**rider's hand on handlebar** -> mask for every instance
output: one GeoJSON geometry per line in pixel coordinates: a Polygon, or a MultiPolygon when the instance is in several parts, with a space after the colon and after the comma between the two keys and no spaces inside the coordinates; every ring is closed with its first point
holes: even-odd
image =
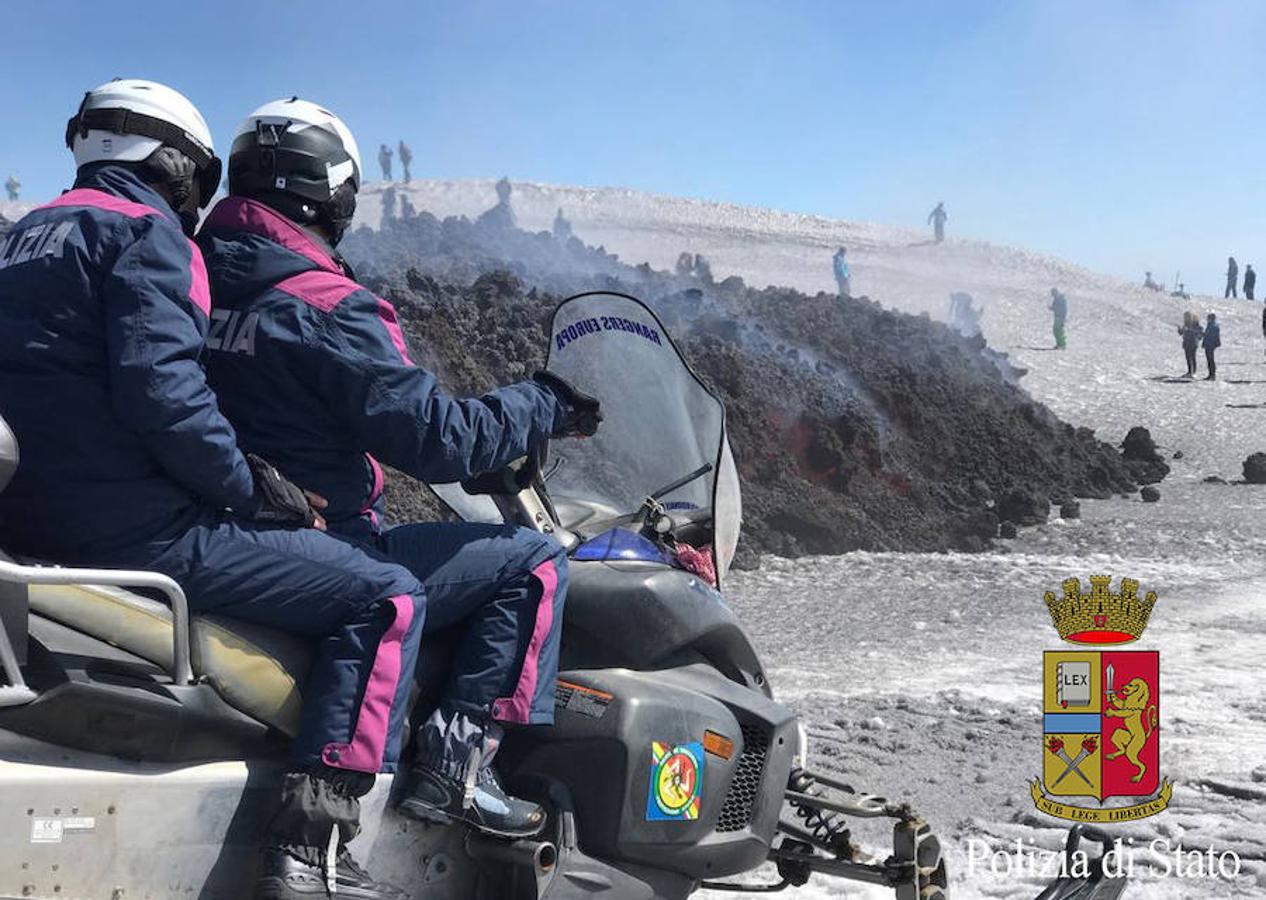
{"type": "Polygon", "coordinates": [[[567,408],[567,414],[563,422],[550,437],[588,437],[594,435],[603,419],[599,401],[594,397],[578,390],[554,373],[543,370],[537,372],[532,376],[534,381],[551,390],[562,404],[567,408]]]}

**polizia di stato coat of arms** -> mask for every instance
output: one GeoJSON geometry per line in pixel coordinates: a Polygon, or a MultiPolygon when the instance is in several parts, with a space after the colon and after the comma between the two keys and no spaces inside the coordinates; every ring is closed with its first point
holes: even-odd
{"type": "Polygon", "coordinates": [[[1153,591],[1139,598],[1137,581],[1123,577],[1119,593],[1111,593],[1109,576],[1094,575],[1089,593],[1082,593],[1079,578],[1065,579],[1062,597],[1048,591],[1044,597],[1055,628],[1066,643],[1104,649],[1046,651],[1043,666],[1043,711],[1042,776],[1031,781],[1031,795],[1038,809],[1057,818],[1106,824],[1143,818],[1167,808],[1172,792],[1172,781],[1160,778],[1160,688],[1158,651],[1105,649],[1137,641],[1143,635],[1158,597],[1153,591]],[[1106,806],[1104,802],[1113,797],[1146,798],[1136,804],[1106,806]],[[1062,802],[1061,798],[1092,798],[1098,806],[1062,802]]]}

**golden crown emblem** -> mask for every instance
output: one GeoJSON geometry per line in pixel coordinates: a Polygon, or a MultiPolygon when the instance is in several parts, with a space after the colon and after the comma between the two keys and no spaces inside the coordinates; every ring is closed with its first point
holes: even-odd
{"type": "Polygon", "coordinates": [[[1094,575],[1090,577],[1091,589],[1088,594],[1082,594],[1080,579],[1073,577],[1062,581],[1063,597],[1058,597],[1050,590],[1043,595],[1054,625],[1062,640],[1082,644],[1125,644],[1136,640],[1143,634],[1158,598],[1155,592],[1149,591],[1143,599],[1138,596],[1138,581],[1127,578],[1122,579],[1120,593],[1110,592],[1111,576],[1094,575]]]}

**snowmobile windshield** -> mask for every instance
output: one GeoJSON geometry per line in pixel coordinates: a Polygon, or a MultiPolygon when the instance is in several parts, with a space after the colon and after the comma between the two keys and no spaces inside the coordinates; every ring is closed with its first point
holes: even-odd
{"type": "Polygon", "coordinates": [[[724,406],[690,368],[654,312],[633,297],[610,293],[587,293],[565,300],[554,313],[547,368],[580,390],[599,398],[605,421],[592,438],[556,440],[551,445],[546,485],[563,526],[590,538],[612,521],[636,512],[652,494],[669,513],[696,517],[711,512],[718,575],[728,570],[738,538],[741,509],[738,477],[726,436],[724,406]]]}
{"type": "MultiPolygon", "coordinates": [[[[731,564],[739,535],[741,502],[737,472],[726,434],[724,406],[687,364],[660,321],[648,307],[628,295],[600,292],[574,296],[558,306],[552,323],[547,368],[579,389],[600,399],[605,421],[594,438],[553,440],[544,474],[546,486],[563,527],[589,539],[613,527],[630,524],[651,495],[671,514],[695,520],[710,517],[717,576],[723,576],[731,564]]],[[[459,484],[431,484],[437,495],[465,521],[500,523],[503,515],[489,496],[467,494],[459,484]]]]}

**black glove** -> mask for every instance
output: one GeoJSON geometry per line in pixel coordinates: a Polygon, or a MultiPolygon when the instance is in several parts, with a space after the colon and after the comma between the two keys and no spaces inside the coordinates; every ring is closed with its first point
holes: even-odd
{"type": "Polygon", "coordinates": [[[595,397],[581,392],[558,376],[548,371],[543,370],[537,372],[532,376],[533,380],[551,390],[568,410],[564,423],[550,436],[555,438],[568,437],[588,437],[594,435],[603,419],[599,401],[595,397]]]}
{"type": "Polygon", "coordinates": [[[255,454],[246,454],[246,459],[254,480],[254,494],[255,508],[248,518],[264,523],[310,527],[316,523],[316,514],[303,491],[281,475],[277,469],[265,460],[255,454]]]}

